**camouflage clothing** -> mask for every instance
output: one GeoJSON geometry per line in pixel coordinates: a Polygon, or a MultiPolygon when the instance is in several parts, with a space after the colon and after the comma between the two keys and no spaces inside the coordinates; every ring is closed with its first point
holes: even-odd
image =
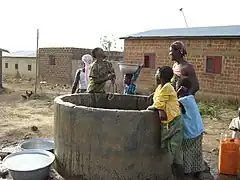
{"type": "Polygon", "coordinates": [[[174,118],[174,120],[167,124],[162,124],[162,134],[161,138],[162,142],[162,148],[166,148],[166,150],[170,153],[173,163],[181,165],[183,164],[183,153],[182,149],[183,133],[183,123],[181,115],[174,118]]]}
{"type": "Polygon", "coordinates": [[[95,61],[91,66],[90,73],[89,78],[90,76],[90,81],[87,90],[88,93],[103,93],[105,92],[104,88],[106,83],[106,81],[101,83],[97,83],[96,84],[95,79],[101,78],[105,78],[109,73],[114,72],[112,65],[109,61],[104,60],[102,61],[95,61]]]}

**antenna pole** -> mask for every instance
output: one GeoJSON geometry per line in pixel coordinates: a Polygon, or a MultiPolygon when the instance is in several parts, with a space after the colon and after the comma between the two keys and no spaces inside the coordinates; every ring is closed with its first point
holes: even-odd
{"type": "Polygon", "coordinates": [[[183,8],[180,8],[180,10],[182,13],[187,29],[188,27],[187,21],[185,15],[183,11],[183,8]]]}

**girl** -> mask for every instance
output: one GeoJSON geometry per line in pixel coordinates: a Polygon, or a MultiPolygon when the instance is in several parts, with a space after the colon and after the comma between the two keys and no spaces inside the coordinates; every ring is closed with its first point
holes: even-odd
{"type": "Polygon", "coordinates": [[[134,83],[137,79],[143,66],[141,64],[137,70],[137,71],[132,74],[125,74],[124,79],[125,88],[124,89],[124,94],[136,94],[136,85],[134,83]]]}
{"type": "Polygon", "coordinates": [[[103,49],[99,48],[95,48],[92,52],[92,55],[95,61],[93,62],[91,66],[90,73],[89,78],[90,76],[90,82],[88,86],[87,91],[89,93],[103,93],[105,92],[104,88],[105,88],[106,81],[111,80],[113,84],[114,82],[115,84],[115,79],[116,79],[114,70],[111,63],[109,61],[103,60],[107,57],[106,56],[104,53],[103,49]]]}
{"type": "Polygon", "coordinates": [[[179,98],[180,105],[182,109],[182,115],[184,124],[184,128],[183,151],[184,173],[190,176],[192,175],[197,176],[197,178],[201,179],[201,172],[205,171],[205,166],[203,158],[202,149],[202,142],[204,130],[203,122],[196,102],[194,96],[189,92],[190,86],[191,88],[191,83],[188,77],[181,77],[179,81],[179,88],[177,93],[179,98]]]}
{"type": "Polygon", "coordinates": [[[181,180],[184,180],[183,165],[182,143],[183,135],[183,128],[182,119],[176,92],[170,82],[173,76],[173,71],[171,67],[166,66],[158,68],[155,75],[156,79],[156,82],[158,86],[155,91],[153,97],[153,105],[147,108],[150,110],[157,110],[159,113],[159,117],[161,121],[162,129],[161,133],[163,134],[161,138],[163,147],[168,151],[171,156],[173,160],[172,166],[176,173],[176,177],[181,180]]]}

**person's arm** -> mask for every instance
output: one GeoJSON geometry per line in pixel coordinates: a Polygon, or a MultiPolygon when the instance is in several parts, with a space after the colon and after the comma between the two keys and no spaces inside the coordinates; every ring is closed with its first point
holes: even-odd
{"type": "Polygon", "coordinates": [[[81,70],[78,70],[75,77],[72,88],[72,94],[74,94],[76,92],[77,88],[78,85],[80,80],[80,76],[81,70]]]}
{"type": "Polygon", "coordinates": [[[111,79],[113,75],[111,74],[109,74],[104,77],[99,77],[99,74],[97,65],[95,62],[91,68],[89,77],[95,82],[93,83],[100,84],[107,81],[111,79]]]}
{"type": "Polygon", "coordinates": [[[113,67],[111,62],[109,61],[105,61],[107,62],[107,66],[108,68],[109,74],[112,74],[110,78],[109,76],[110,79],[107,80],[110,80],[112,81],[112,84],[114,84],[116,79],[115,70],[113,67]]]}
{"type": "Polygon", "coordinates": [[[191,82],[191,88],[189,89],[189,93],[195,95],[196,92],[200,89],[199,84],[198,77],[197,79],[196,73],[192,65],[189,65],[188,69],[187,67],[187,73],[188,77],[191,82]]]}
{"type": "Polygon", "coordinates": [[[169,94],[171,93],[169,87],[167,86],[161,89],[158,87],[155,92],[154,94],[155,94],[154,102],[153,103],[152,107],[153,107],[158,110],[165,110],[166,102],[167,101],[169,100],[169,94]]]}
{"type": "Polygon", "coordinates": [[[136,81],[139,76],[141,71],[143,67],[143,65],[140,65],[136,71],[136,72],[133,73],[132,80],[133,82],[136,81]]]}

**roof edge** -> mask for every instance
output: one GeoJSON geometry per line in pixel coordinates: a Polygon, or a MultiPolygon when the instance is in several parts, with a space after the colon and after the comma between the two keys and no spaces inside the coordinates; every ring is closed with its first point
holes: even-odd
{"type": "Polygon", "coordinates": [[[132,39],[132,40],[135,39],[146,39],[150,40],[155,39],[240,39],[240,36],[147,36],[149,37],[143,36],[136,37],[132,36],[127,36],[129,37],[120,37],[119,39],[129,40],[132,39]]]}
{"type": "Polygon", "coordinates": [[[8,56],[7,57],[6,55],[1,57],[5,58],[36,58],[36,56],[8,56]]]}

